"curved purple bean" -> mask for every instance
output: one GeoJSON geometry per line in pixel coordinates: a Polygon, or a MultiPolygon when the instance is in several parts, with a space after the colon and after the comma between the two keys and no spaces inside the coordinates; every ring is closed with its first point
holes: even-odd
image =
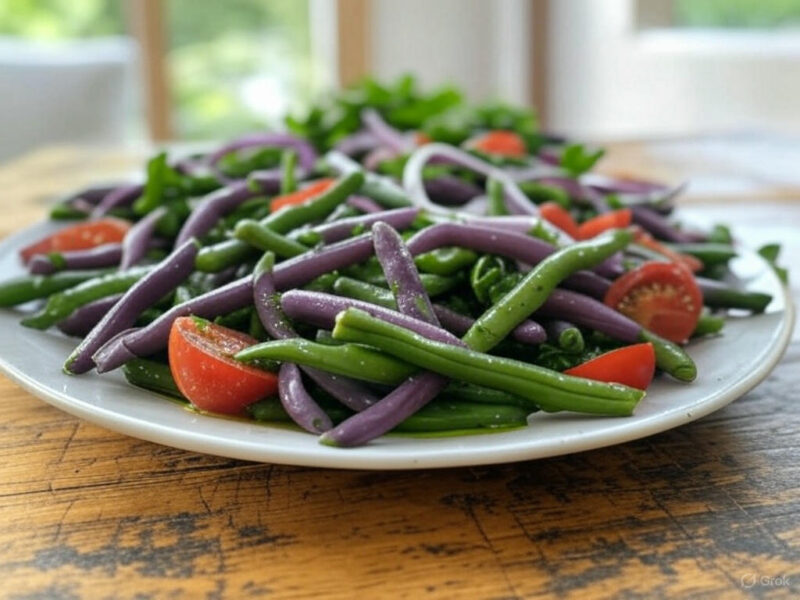
{"type": "Polygon", "coordinates": [[[120,270],[125,270],[136,264],[143,258],[147,251],[158,221],[167,212],[165,207],[160,206],[149,213],[131,227],[126,234],[122,242],[122,254],[119,264],[120,270]]]}
{"type": "Polygon", "coordinates": [[[30,259],[27,265],[30,274],[51,274],[57,271],[66,269],[75,270],[109,267],[119,264],[122,253],[122,245],[118,243],[109,243],[87,249],[53,253],[60,258],[54,259],[51,254],[37,254],[30,259]]]}
{"type": "Polygon", "coordinates": [[[130,288],[123,296],[82,341],[66,361],[64,368],[67,373],[78,374],[88,371],[94,366],[92,355],[113,336],[132,325],[141,312],[151,306],[176,287],[194,271],[194,260],[200,245],[193,239],[186,242],[130,288]]]}
{"type": "MultiPolygon", "coordinates": [[[[273,273],[272,269],[257,269],[253,282],[253,298],[258,317],[268,334],[275,339],[286,339],[299,337],[297,333],[285,318],[278,303],[273,273]]],[[[356,411],[362,410],[379,400],[374,394],[360,384],[346,377],[337,376],[318,369],[303,367],[304,371],[321,387],[345,405],[356,411]]],[[[307,405],[309,401],[317,405],[310,396],[301,394],[291,407],[296,408],[307,405]]],[[[297,418],[303,420],[305,414],[316,414],[317,408],[310,407],[305,411],[301,411],[297,418]]],[[[295,414],[286,407],[289,414],[294,420],[295,414]]],[[[300,388],[296,385],[291,389],[296,391],[300,388]]]]}
{"type": "Polygon", "coordinates": [[[206,162],[214,168],[220,159],[229,153],[248,148],[269,147],[281,147],[292,148],[297,152],[299,165],[306,171],[312,171],[318,155],[309,142],[303,139],[287,133],[262,133],[244,137],[227,144],[206,156],[206,162]]]}
{"type": "Polygon", "coordinates": [[[469,201],[483,193],[481,188],[473,184],[451,175],[443,175],[430,179],[426,179],[424,183],[426,192],[430,198],[438,204],[449,206],[456,206],[465,204],[469,201]]]}
{"type": "Polygon", "coordinates": [[[706,236],[698,233],[682,231],[673,226],[665,217],[649,207],[645,206],[631,206],[633,222],[637,224],[657,238],[672,242],[683,243],[689,243],[701,241],[705,241],[706,236]]]}
{"type": "Polygon", "coordinates": [[[370,108],[362,110],[360,117],[363,124],[366,128],[382,146],[386,147],[398,154],[403,154],[409,151],[412,146],[407,136],[387,123],[377,111],[370,108]]]}
{"type": "Polygon", "coordinates": [[[351,236],[356,229],[368,228],[378,221],[383,221],[397,229],[404,229],[412,223],[421,209],[411,207],[391,210],[384,210],[382,207],[380,212],[341,219],[313,227],[312,231],[321,235],[324,242],[328,244],[340,241],[351,236]]]}
{"type": "Polygon", "coordinates": [[[290,318],[325,329],[332,329],[335,323],[335,319],[337,314],[349,308],[357,308],[388,322],[411,330],[425,337],[437,341],[456,344],[460,342],[459,338],[448,331],[439,327],[401,313],[395,310],[359,300],[321,292],[294,289],[284,292],[281,296],[280,301],[282,309],[290,318]]]}
{"type": "Polygon", "coordinates": [[[638,342],[641,326],[629,318],[604,304],[588,296],[567,290],[557,288],[533,315],[538,316],[563,320],[598,331],[619,340],[630,343],[638,342]]]}
{"type": "Polygon", "coordinates": [[[363,196],[350,196],[346,202],[347,205],[360,211],[367,214],[381,212],[385,211],[385,208],[370,198],[363,196]]]}
{"type": "Polygon", "coordinates": [[[248,275],[207,293],[193,298],[174,307],[146,326],[135,330],[125,335],[111,339],[98,349],[92,358],[100,374],[117,368],[131,359],[156,353],[166,347],[172,323],[179,317],[193,315],[209,319],[232,312],[249,305],[252,301],[252,277],[248,275]]]}
{"type": "Polygon", "coordinates": [[[56,327],[64,334],[74,337],[85,337],[92,329],[119,300],[123,294],[116,294],[99,299],[80,307],[69,316],[56,324],[56,327]]]}
{"type": "Polygon", "coordinates": [[[379,143],[376,137],[370,131],[361,130],[350,135],[340,140],[334,147],[335,150],[349,156],[359,155],[369,151],[376,147],[379,143]]]}
{"type": "Polygon", "coordinates": [[[258,195],[250,187],[246,181],[237,181],[221,189],[208,194],[190,214],[176,237],[175,245],[180,246],[192,237],[200,238],[211,230],[220,218],[237,207],[244,201],[258,195]]]}
{"type": "MultiPolygon", "coordinates": [[[[351,446],[363,444],[387,432],[435,398],[448,383],[448,378],[435,373],[421,373],[409,378],[373,406],[345,420],[335,428],[323,435],[320,442],[340,446],[351,446]]],[[[439,322],[433,310],[430,299],[424,289],[411,254],[397,232],[384,223],[378,222],[372,227],[376,255],[393,292],[400,313],[436,328],[438,337],[447,333],[439,327],[439,322]]],[[[458,339],[457,345],[464,344],[458,339]]]]}
{"type": "MultiPolygon", "coordinates": [[[[460,246],[483,252],[498,254],[532,265],[536,264],[555,251],[554,247],[546,242],[529,236],[491,228],[453,223],[440,223],[420,231],[408,241],[408,248],[413,255],[423,253],[439,247],[451,245],[460,246]]],[[[578,271],[563,281],[564,285],[599,298],[603,298],[611,283],[593,271],[578,271]]]]}
{"type": "MultiPolygon", "coordinates": [[[[132,358],[152,354],[166,347],[171,326],[175,319],[182,316],[194,315],[204,318],[212,318],[251,305],[253,295],[253,276],[247,275],[226,285],[191,299],[174,307],[146,326],[109,342],[99,349],[93,357],[99,373],[117,368],[132,358]]],[[[369,233],[361,236],[330,245],[285,261],[276,266],[274,271],[275,285],[278,290],[299,287],[322,274],[366,260],[372,254],[372,241],[369,233]]]]}
{"type": "Polygon", "coordinates": [[[412,256],[397,232],[389,225],[384,222],[380,221],[373,225],[372,232],[375,254],[382,268],[390,289],[392,290],[399,311],[406,315],[438,325],[438,320],[435,315],[429,298],[422,284],[412,256]]]}
{"type": "Polygon", "coordinates": [[[293,421],[307,431],[314,433],[321,433],[332,428],[333,424],[327,414],[323,411],[306,390],[302,380],[301,372],[296,364],[287,362],[281,365],[278,376],[278,394],[282,405],[293,421]]]}
{"type": "Polygon", "coordinates": [[[102,198],[92,212],[91,217],[96,218],[103,216],[108,213],[111,209],[121,206],[129,205],[141,195],[144,189],[144,184],[129,184],[114,188],[113,190],[109,192],[102,198]]]}

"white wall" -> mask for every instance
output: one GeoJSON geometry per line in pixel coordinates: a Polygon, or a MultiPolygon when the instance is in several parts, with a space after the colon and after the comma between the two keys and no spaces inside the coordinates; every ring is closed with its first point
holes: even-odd
{"type": "Polygon", "coordinates": [[[407,72],[416,73],[423,85],[432,86],[449,82],[463,88],[471,99],[478,100],[499,97],[515,103],[529,103],[528,31],[530,23],[528,2],[523,0],[373,0],[371,13],[372,25],[372,70],[379,77],[388,79],[407,72]]]}
{"type": "Polygon", "coordinates": [[[569,134],[605,139],[617,137],[756,129],[800,131],[800,34],[788,32],[736,32],[671,30],[640,32],[635,27],[635,0],[606,0],[599,2],[584,0],[558,0],[551,3],[549,75],[550,90],[548,100],[551,129],[569,134]]]}

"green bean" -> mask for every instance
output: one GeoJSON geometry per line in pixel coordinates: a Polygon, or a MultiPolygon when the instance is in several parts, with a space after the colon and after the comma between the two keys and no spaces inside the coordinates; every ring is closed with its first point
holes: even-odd
{"type": "Polygon", "coordinates": [[[732,246],[728,244],[710,243],[672,243],[666,245],[675,251],[693,256],[698,259],[707,267],[718,264],[723,264],[727,262],[738,255],[736,249],[732,246]]]}
{"type": "Polygon", "coordinates": [[[49,213],[49,218],[52,220],[79,220],[86,219],[89,215],[85,212],[75,208],[69,202],[65,201],[66,202],[60,202],[52,206],[49,213]]]}
{"type": "Polygon", "coordinates": [[[0,306],[7,307],[24,303],[39,298],[43,298],[72,287],[89,280],[94,279],[110,272],[106,270],[82,270],[78,271],[63,271],[50,275],[26,275],[11,279],[0,283],[0,306]]]}
{"type": "Polygon", "coordinates": [[[529,399],[547,411],[565,410],[606,415],[630,415],[638,402],[644,395],[643,391],[616,384],[608,384],[570,376],[517,360],[499,357],[462,347],[433,341],[404,328],[386,322],[357,309],[350,308],[338,315],[333,333],[334,338],[344,341],[367,344],[426,370],[442,374],[450,378],[505,391],[529,399]]]}
{"type": "Polygon", "coordinates": [[[297,164],[297,153],[291,149],[286,149],[281,155],[281,175],[280,194],[284,195],[292,193],[297,190],[297,186],[295,172],[297,164]]]}
{"type": "Polygon", "coordinates": [[[639,341],[652,343],[656,357],[657,366],[661,369],[679,380],[689,382],[693,381],[696,377],[697,373],[696,365],[689,355],[678,345],[661,337],[654,333],[642,328],[639,337],[639,341]]]}
{"type": "Polygon", "coordinates": [[[758,313],[763,312],[772,300],[772,295],[764,293],[744,290],[739,290],[735,288],[726,286],[722,284],[718,284],[713,287],[709,286],[704,286],[703,291],[703,304],[711,308],[719,308],[740,309],[752,311],[758,313]]]}
{"type": "Polygon", "coordinates": [[[338,295],[365,301],[381,306],[392,309],[396,309],[396,304],[393,295],[390,290],[348,277],[340,277],[335,280],[332,288],[333,292],[338,295]]]}
{"type": "Polygon", "coordinates": [[[395,427],[393,431],[404,432],[427,432],[520,427],[527,424],[528,411],[518,406],[497,404],[484,404],[461,401],[437,399],[422,408],[395,427]]]}
{"type": "MultiPolygon", "coordinates": [[[[321,220],[360,188],[364,181],[364,174],[358,171],[341,179],[324,193],[309,201],[298,205],[284,207],[259,221],[261,225],[279,234],[283,235],[309,222],[321,220]]],[[[215,244],[201,249],[196,259],[196,266],[200,271],[215,272],[245,260],[253,253],[251,247],[247,243],[234,239],[215,244]]]]}
{"type": "Polygon", "coordinates": [[[307,284],[303,286],[303,289],[311,291],[315,291],[330,292],[336,280],[339,276],[337,272],[333,271],[319,276],[307,284]]]}
{"type": "Polygon", "coordinates": [[[694,331],[691,336],[692,338],[719,333],[724,328],[725,320],[723,317],[709,314],[701,314],[694,331]]]}
{"type": "Polygon", "coordinates": [[[440,397],[447,399],[483,404],[496,404],[517,406],[523,408],[529,413],[538,410],[538,405],[528,399],[498,390],[457,381],[453,381],[441,392],[440,397]]]}
{"type": "Polygon", "coordinates": [[[510,214],[505,203],[505,195],[504,184],[499,180],[491,176],[487,182],[487,190],[488,202],[487,213],[491,216],[502,216],[510,214]]]}
{"type": "Polygon", "coordinates": [[[462,283],[463,279],[457,275],[451,276],[444,276],[428,273],[421,273],[420,278],[427,294],[431,297],[437,297],[450,291],[462,283]]]}
{"type": "Polygon", "coordinates": [[[468,249],[457,247],[446,247],[437,249],[417,255],[414,260],[417,267],[424,272],[444,276],[452,275],[465,268],[469,267],[478,260],[478,255],[473,251],[468,249]]]}
{"type": "Polygon", "coordinates": [[[357,344],[345,344],[333,346],[316,343],[300,338],[292,338],[265,342],[252,346],[238,353],[235,359],[250,362],[257,359],[268,359],[286,362],[292,362],[321,369],[336,374],[381,384],[397,384],[415,372],[416,368],[394,358],[357,344]]]}
{"type": "Polygon", "coordinates": [[[521,190],[532,200],[538,204],[549,201],[555,202],[564,208],[569,209],[571,206],[571,201],[567,192],[560,188],[553,186],[544,185],[530,181],[528,182],[521,182],[518,184],[521,190]]]}
{"type": "Polygon", "coordinates": [[[209,246],[200,249],[195,260],[195,266],[199,271],[212,273],[221,271],[229,266],[241,263],[259,254],[251,245],[236,239],[231,239],[209,246]]]}
{"type": "Polygon", "coordinates": [[[500,299],[478,318],[463,338],[469,347],[479,351],[488,351],[542,304],[561,281],[576,271],[593,267],[614,253],[624,248],[632,240],[632,234],[626,230],[615,230],[586,241],[580,242],[561,249],[547,257],[530,271],[513,289],[500,299]]]}
{"type": "Polygon", "coordinates": [[[254,220],[250,219],[244,219],[237,224],[234,229],[233,234],[236,239],[243,241],[256,248],[263,251],[270,251],[282,258],[289,258],[302,254],[309,250],[306,246],[274,231],[254,220]]]}
{"type": "Polygon", "coordinates": [[[169,366],[164,363],[148,359],[134,358],[124,364],[122,370],[127,381],[133,385],[139,387],[185,401],[185,397],[180,391],[174,380],[169,366]]]}
{"type": "MultiPolygon", "coordinates": [[[[483,404],[454,400],[435,400],[398,425],[394,430],[398,432],[416,433],[520,427],[527,423],[527,411],[517,406],[483,404]]],[[[246,407],[251,418],[259,422],[290,423],[291,419],[277,398],[270,397],[246,407]]],[[[319,404],[335,424],[353,414],[345,408],[335,404],[319,404]]]]}
{"type": "Polygon", "coordinates": [[[150,271],[152,267],[137,267],[126,271],[109,273],[96,278],[85,281],[73,287],[50,296],[45,306],[41,311],[22,320],[23,325],[37,329],[46,329],[67,317],[78,308],[95,300],[127,291],[130,287],[150,271]]]}

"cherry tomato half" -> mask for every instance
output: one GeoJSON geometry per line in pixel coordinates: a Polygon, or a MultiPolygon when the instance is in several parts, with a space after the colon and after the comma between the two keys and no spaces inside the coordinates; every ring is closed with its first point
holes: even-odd
{"type": "Polygon", "coordinates": [[[516,157],[523,157],[527,155],[527,149],[524,141],[519,135],[512,131],[502,130],[493,130],[472,139],[466,144],[471,148],[487,154],[516,157]]]}
{"type": "Polygon", "coordinates": [[[702,294],[690,271],[683,264],[663,262],[648,262],[622,275],[612,284],[605,297],[605,303],[658,335],[677,343],[684,343],[695,329],[701,312],[703,303],[702,294]]]}
{"type": "Polygon", "coordinates": [[[121,242],[131,225],[125,220],[113,218],[105,218],[68,226],[20,250],[20,256],[23,262],[27,263],[34,255],[68,251],[90,249],[104,244],[121,242]]]}
{"type": "Polygon", "coordinates": [[[599,215],[586,221],[578,226],[578,233],[577,238],[581,240],[586,240],[594,237],[605,231],[616,228],[624,228],[631,224],[632,216],[632,211],[626,208],[605,213],[599,215]]]}
{"type": "Polygon", "coordinates": [[[654,349],[651,343],[641,343],[613,350],[608,352],[565,371],[566,374],[609,383],[618,383],[642,390],[646,389],[652,381],[655,372],[656,360],[654,349]]]}
{"type": "Polygon", "coordinates": [[[578,226],[570,213],[560,205],[554,202],[545,202],[539,206],[540,216],[544,219],[563,231],[573,238],[577,238],[578,234],[578,226]]]}
{"type": "Polygon", "coordinates": [[[180,391],[194,406],[207,411],[226,414],[240,414],[245,407],[263,398],[277,393],[277,375],[240,363],[231,357],[238,352],[259,342],[246,334],[194,317],[180,317],[174,322],[170,331],[168,347],[170,369],[180,391]]]}
{"type": "Polygon", "coordinates": [[[293,193],[275,197],[270,204],[270,208],[271,212],[275,212],[280,209],[286,206],[291,206],[303,203],[323,193],[334,184],[336,180],[331,178],[325,178],[316,181],[308,186],[300,190],[293,193]]]}

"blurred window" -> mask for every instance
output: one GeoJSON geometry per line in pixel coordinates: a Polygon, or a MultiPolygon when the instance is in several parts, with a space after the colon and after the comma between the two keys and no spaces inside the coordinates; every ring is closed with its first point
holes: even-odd
{"type": "Polygon", "coordinates": [[[644,28],[651,27],[718,28],[737,29],[756,29],[797,28],[800,24],[800,0],[638,0],[638,18],[639,26],[644,28]]]}
{"type": "MultiPolygon", "coordinates": [[[[287,110],[309,100],[315,90],[311,53],[309,0],[163,0],[163,9],[166,62],[171,100],[173,134],[175,138],[194,139],[226,137],[275,122],[287,110]]],[[[130,15],[126,12],[137,0],[126,3],[118,0],[0,0],[0,34],[34,40],[53,41],[125,34],[130,30],[130,15]]]]}

